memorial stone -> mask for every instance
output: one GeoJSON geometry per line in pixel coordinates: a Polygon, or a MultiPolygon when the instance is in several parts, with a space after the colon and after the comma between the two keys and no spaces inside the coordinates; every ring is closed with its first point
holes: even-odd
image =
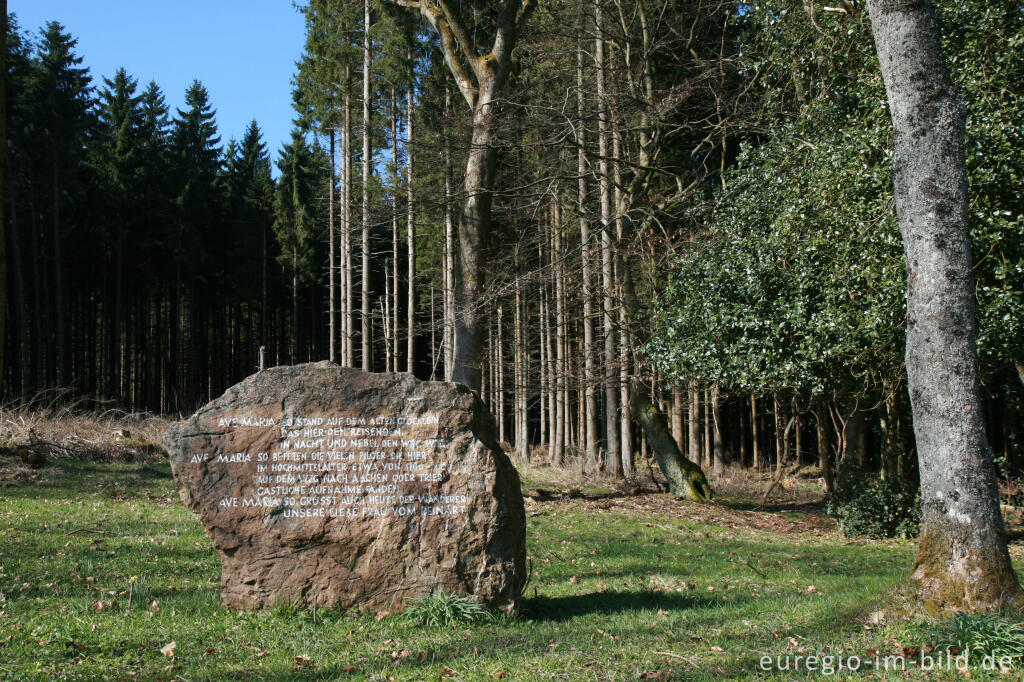
{"type": "Polygon", "coordinates": [[[494,440],[492,418],[478,398],[461,384],[421,381],[408,374],[370,374],[325,363],[271,368],[251,376],[170,429],[166,442],[183,501],[201,519],[221,560],[221,603],[247,609],[285,604],[354,607],[391,612],[435,591],[473,595],[492,607],[509,612],[516,608],[525,579],[525,517],[518,473],[494,440]]]}

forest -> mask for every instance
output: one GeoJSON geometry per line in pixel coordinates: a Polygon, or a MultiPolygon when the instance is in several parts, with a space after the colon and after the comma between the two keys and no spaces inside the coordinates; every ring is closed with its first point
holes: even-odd
{"type": "MultiPolygon", "coordinates": [[[[916,467],[903,360],[906,274],[890,186],[892,133],[866,12],[815,12],[813,4],[617,3],[581,11],[576,3],[547,2],[526,24],[494,113],[492,222],[480,259],[484,276],[474,309],[480,331],[479,391],[499,421],[500,440],[556,465],[631,477],[646,454],[646,443],[629,411],[631,380],[647,383],[686,456],[719,474],[730,465],[763,469],[795,463],[819,465],[829,490],[854,469],[912,482],[916,467]]],[[[425,20],[390,3],[323,2],[302,5],[308,34],[294,80],[295,129],[291,142],[271,156],[255,119],[241,141],[220,139],[214,104],[199,81],[188,88],[185,110],[169,111],[158,83],[140,84],[126,71],[94,76],[76,52],[73,28],[52,23],[33,33],[12,21],[8,46],[7,325],[3,392],[23,400],[50,388],[103,405],[164,413],[189,411],[260,367],[326,359],[370,371],[410,371],[422,378],[451,377],[456,324],[455,261],[467,155],[473,150],[471,114],[425,20]]],[[[1024,116],[1016,86],[1024,75],[1022,18],[1014,2],[942,5],[944,45],[969,111],[967,146],[984,412],[991,444],[1003,475],[1019,471],[1024,370],[1024,214],[1019,193],[1024,116]],[[1009,49],[993,50],[990,36],[998,34],[1009,49]]]]}
{"type": "MultiPolygon", "coordinates": [[[[294,126],[289,143],[271,151],[255,118],[241,140],[221,138],[215,103],[199,79],[186,90],[184,108],[171,110],[158,83],[134,79],[130,61],[115,74],[94,74],[77,48],[74,26],[25,27],[11,13],[6,34],[2,292],[0,392],[9,404],[62,404],[182,418],[258,370],[325,360],[367,372],[408,372],[423,380],[458,381],[474,390],[494,417],[497,439],[522,471],[606,482],[619,492],[649,489],[704,500],[743,482],[757,489],[748,506],[759,510],[790,481],[804,480],[846,535],[921,539],[914,576],[924,584],[950,542],[937,532],[935,489],[988,500],[972,528],[998,528],[997,550],[980,558],[1017,594],[999,503],[1021,506],[1024,459],[1024,16],[1019,0],[936,0],[932,22],[948,74],[939,94],[955,93],[966,117],[959,143],[964,159],[966,269],[937,290],[917,281],[909,185],[893,175],[919,169],[907,154],[942,144],[921,131],[914,148],[901,131],[888,62],[882,61],[884,0],[734,2],[730,0],[501,0],[304,0],[305,44],[292,79],[294,126]],[[946,358],[977,394],[977,403],[928,394],[919,381],[946,358]],[[930,331],[960,338],[922,358],[914,343],[930,331]],[[969,460],[980,478],[944,481],[937,471],[969,460]],[[965,294],[947,318],[935,302],[955,285],[965,294]],[[942,448],[961,437],[969,454],[959,461],[942,448]]],[[[967,605],[1002,603],[1006,597],[967,589],[967,605]]],[[[937,251],[960,253],[940,234],[937,251]]],[[[942,203],[940,222],[959,210],[942,203]]]]}

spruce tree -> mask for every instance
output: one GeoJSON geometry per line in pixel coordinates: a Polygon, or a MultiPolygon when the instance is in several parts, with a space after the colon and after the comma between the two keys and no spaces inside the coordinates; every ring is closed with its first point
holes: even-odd
{"type": "Polygon", "coordinates": [[[291,362],[297,362],[303,345],[300,337],[299,310],[299,291],[301,286],[315,282],[318,270],[317,249],[317,197],[326,178],[326,161],[322,148],[309,146],[301,129],[295,128],[289,143],[281,151],[278,166],[281,173],[275,198],[274,229],[280,249],[279,263],[289,275],[292,298],[292,333],[291,362]]]}
{"type": "Polygon", "coordinates": [[[40,144],[48,178],[52,255],[53,297],[52,308],[54,349],[48,356],[53,359],[47,368],[48,384],[62,386],[71,382],[67,347],[63,247],[65,230],[61,213],[68,195],[76,194],[80,189],[80,172],[84,160],[87,134],[91,124],[91,78],[87,69],[81,66],[83,60],[75,51],[77,43],[59,22],[52,21],[42,30],[37,50],[37,67],[30,87],[36,110],[36,117],[33,122],[35,137],[40,144]]]}
{"type": "Polygon", "coordinates": [[[125,235],[142,208],[138,203],[141,191],[143,142],[141,137],[143,117],[140,97],[136,94],[137,82],[121,67],[112,79],[104,79],[105,86],[99,98],[94,165],[105,207],[107,232],[106,239],[108,271],[112,273],[104,308],[107,330],[106,396],[120,398],[124,387],[122,381],[123,373],[121,348],[125,306],[125,235]]]}

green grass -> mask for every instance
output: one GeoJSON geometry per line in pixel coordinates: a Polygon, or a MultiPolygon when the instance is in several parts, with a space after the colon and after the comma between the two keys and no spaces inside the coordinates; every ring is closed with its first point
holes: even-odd
{"type": "Polygon", "coordinates": [[[903,542],[849,542],[833,532],[802,533],[784,528],[757,530],[739,510],[681,505],[661,496],[557,501],[528,504],[528,547],[533,572],[519,617],[440,627],[421,626],[401,616],[290,608],[242,614],[219,606],[217,559],[199,523],[178,501],[167,465],[61,463],[43,471],[35,484],[0,490],[0,679],[227,679],[504,680],[793,679],[794,673],[757,674],[760,656],[843,652],[863,656],[874,647],[886,653],[926,636],[927,625],[896,623],[865,628],[867,615],[892,599],[910,568],[913,546],[903,542]],[[715,516],[715,524],[701,523],[704,512],[715,516]],[[173,640],[174,657],[160,653],[173,640]]]}

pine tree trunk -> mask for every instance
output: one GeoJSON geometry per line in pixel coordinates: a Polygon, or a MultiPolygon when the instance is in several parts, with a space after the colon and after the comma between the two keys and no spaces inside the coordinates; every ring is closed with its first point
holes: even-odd
{"type": "Polygon", "coordinates": [[[342,229],[342,276],[344,284],[342,324],[344,366],[355,367],[354,330],[354,290],[352,238],[352,189],[353,185],[352,158],[352,105],[351,101],[352,83],[351,66],[346,63],[345,70],[344,115],[342,139],[342,205],[341,209],[342,229]]]}
{"type": "Polygon", "coordinates": [[[436,306],[434,286],[432,283],[430,289],[430,340],[431,366],[430,381],[436,380],[436,371],[438,360],[436,340],[436,323],[435,304],[436,306]]]}
{"type": "Polygon", "coordinates": [[[794,420],[794,434],[796,462],[799,466],[804,463],[803,454],[802,427],[802,416],[795,395],[791,402],[792,413],[794,420]]]}
{"type": "Polygon", "coordinates": [[[503,318],[503,307],[499,304],[497,311],[497,365],[498,377],[497,388],[498,392],[497,413],[499,436],[499,442],[503,443],[507,442],[505,428],[506,424],[505,413],[506,415],[505,404],[506,393],[505,382],[505,376],[503,318]]]}
{"type": "Polygon", "coordinates": [[[600,211],[601,215],[601,270],[603,310],[605,419],[605,434],[606,448],[605,471],[617,479],[622,476],[620,432],[617,383],[618,379],[615,322],[613,247],[609,153],[609,128],[605,82],[605,42],[602,35],[603,23],[601,0],[594,0],[595,40],[595,64],[597,86],[600,211]]]}
{"type": "MultiPolygon", "coordinates": [[[[445,166],[444,185],[445,206],[444,211],[445,228],[444,245],[444,331],[443,342],[445,377],[448,382],[452,380],[454,333],[455,324],[454,319],[455,235],[454,212],[452,207],[454,187],[450,140],[447,134],[444,134],[444,162],[445,166]]],[[[446,118],[450,111],[451,103],[450,90],[445,86],[445,110],[446,118]]]]}
{"type": "Polygon", "coordinates": [[[399,302],[400,298],[399,273],[399,248],[398,177],[398,112],[396,88],[391,86],[391,122],[392,144],[392,162],[394,170],[392,174],[392,265],[391,272],[392,284],[390,310],[391,315],[388,359],[387,361],[388,371],[399,372],[399,302]]]}
{"type": "Polygon", "coordinates": [[[671,431],[674,439],[679,443],[683,443],[683,424],[684,420],[683,411],[683,405],[684,401],[683,394],[683,389],[677,385],[673,385],[671,393],[672,397],[672,404],[670,414],[671,431]]]}
{"type": "Polygon", "coordinates": [[[298,256],[297,247],[293,246],[291,255],[292,271],[291,285],[292,293],[292,325],[290,359],[290,364],[295,364],[298,362],[299,348],[299,315],[298,292],[298,256]]]}
{"type": "Polygon", "coordinates": [[[690,382],[689,389],[689,458],[696,463],[700,461],[702,448],[701,444],[700,411],[700,397],[699,393],[696,389],[694,382],[690,382]]]}
{"type": "Polygon", "coordinates": [[[487,344],[488,358],[489,390],[489,394],[485,401],[493,416],[497,401],[496,386],[497,382],[496,361],[496,355],[493,320],[489,318],[488,325],[488,340],[487,344]]]}
{"type": "Polygon", "coordinates": [[[715,443],[714,438],[714,418],[712,406],[711,394],[710,390],[706,389],[703,392],[704,416],[704,451],[702,465],[704,467],[712,469],[715,455],[714,447],[715,443]]]}
{"type": "Polygon", "coordinates": [[[729,462],[724,443],[722,432],[722,420],[720,400],[720,389],[719,384],[715,383],[712,387],[711,391],[712,421],[712,429],[714,442],[713,449],[713,464],[715,476],[719,477],[723,476],[725,472],[725,468],[729,462]]]}
{"type": "Polygon", "coordinates": [[[813,401],[816,419],[817,445],[818,457],[826,494],[831,496],[835,489],[833,470],[829,448],[828,432],[826,420],[829,411],[822,396],[816,396],[813,401]]]}
{"type": "Polygon", "coordinates": [[[552,252],[555,263],[554,273],[555,283],[555,370],[553,376],[555,383],[556,405],[556,417],[552,460],[555,466],[563,467],[566,437],[569,417],[568,393],[565,382],[568,372],[566,354],[566,329],[564,269],[562,243],[562,230],[561,199],[560,193],[556,191],[553,206],[553,245],[552,252]]]}
{"type": "MultiPolygon", "coordinates": [[[[5,186],[3,190],[10,198],[10,252],[13,268],[14,291],[16,318],[15,324],[16,330],[16,356],[13,363],[18,374],[14,394],[24,401],[27,397],[28,391],[32,381],[31,373],[31,358],[27,348],[28,323],[26,297],[27,296],[21,250],[22,241],[20,236],[18,224],[18,206],[14,192],[5,186]]],[[[0,202],[4,201],[6,197],[0,197],[0,202]]],[[[0,214],[0,224],[4,216],[0,214]]],[[[6,158],[0,162],[6,164],[6,158]]],[[[5,144],[0,149],[7,149],[5,144]]]]}
{"type": "Polygon", "coordinates": [[[54,151],[52,162],[52,239],[54,266],[54,281],[55,303],[53,310],[53,316],[55,320],[56,356],[56,386],[61,387],[66,386],[69,380],[67,373],[67,359],[65,329],[64,288],[64,271],[62,261],[61,203],[60,199],[61,189],[58,162],[54,151]]]}
{"type": "Polygon", "coordinates": [[[868,6],[894,128],[894,181],[897,213],[904,242],[908,275],[906,365],[920,469],[922,500],[921,536],[913,574],[926,605],[933,609],[990,609],[1021,601],[1018,582],[1008,554],[995,470],[984,429],[979,388],[965,149],[965,108],[947,71],[932,3],[927,0],[869,0],[868,6]]]}
{"type": "Polygon", "coordinates": [[[747,466],[748,460],[747,435],[749,432],[749,417],[745,408],[744,401],[740,400],[736,406],[736,411],[738,416],[739,426],[737,433],[738,451],[738,463],[741,468],[747,466]]]}
{"type": "Polygon", "coordinates": [[[751,430],[752,452],[752,467],[756,470],[760,471],[761,463],[760,436],[760,423],[758,413],[756,396],[751,395],[750,401],[751,407],[751,430]]]}
{"type": "MultiPolygon", "coordinates": [[[[541,284],[539,318],[540,335],[538,372],[540,379],[540,415],[541,421],[540,442],[546,445],[550,461],[553,424],[555,419],[551,385],[552,367],[552,351],[550,317],[550,282],[546,276],[541,284]]],[[[545,249],[550,249],[550,220],[543,220],[543,239],[538,242],[538,266],[550,272],[550,267],[545,258],[545,249]]]]}
{"type": "Polygon", "coordinates": [[[337,312],[336,267],[335,253],[336,249],[336,229],[334,216],[335,160],[335,131],[332,127],[329,131],[329,144],[330,166],[328,188],[328,217],[329,247],[328,260],[329,324],[329,361],[333,363],[337,362],[337,330],[336,326],[337,312]]]}
{"type": "Polygon", "coordinates": [[[597,469],[598,464],[597,435],[596,364],[594,340],[592,273],[593,251],[587,207],[588,191],[586,177],[588,167],[585,145],[585,122],[586,118],[583,63],[584,55],[582,44],[577,49],[577,115],[578,209],[581,240],[583,316],[583,344],[584,370],[582,378],[584,389],[583,424],[581,435],[584,449],[583,468],[597,469]]]}
{"type": "Polygon", "coordinates": [[[370,33],[371,25],[370,0],[364,0],[363,69],[362,94],[362,206],[362,229],[361,317],[361,369],[366,372],[372,371],[372,324],[370,302],[370,275],[370,201],[369,188],[372,161],[371,132],[370,84],[371,80],[371,52],[370,33]]]}
{"type": "Polygon", "coordinates": [[[784,431],[782,405],[776,392],[773,397],[774,403],[775,430],[776,442],[776,468],[778,472],[781,472],[785,462],[785,455],[788,454],[788,433],[784,431]]]}
{"type": "Polygon", "coordinates": [[[522,290],[524,273],[522,261],[517,256],[517,276],[515,282],[514,303],[515,307],[513,349],[513,361],[514,365],[513,384],[514,435],[516,452],[522,461],[527,461],[529,456],[526,429],[525,399],[526,383],[526,350],[525,317],[523,294],[522,290]]]}
{"type": "MultiPolygon", "coordinates": [[[[615,206],[616,246],[614,253],[615,278],[618,288],[618,300],[619,400],[621,407],[619,418],[621,463],[625,475],[632,475],[634,467],[632,427],[629,386],[632,372],[632,332],[625,301],[634,297],[631,274],[624,253],[630,239],[630,220],[625,216],[626,210],[620,159],[622,155],[622,145],[620,127],[613,119],[611,123],[613,147],[614,208],[615,206]]],[[[676,439],[677,444],[683,442],[680,434],[676,439]]]]}
{"type": "MultiPolygon", "coordinates": [[[[406,372],[413,373],[415,369],[415,321],[416,299],[415,295],[416,285],[416,235],[414,189],[414,103],[415,75],[411,72],[407,96],[407,110],[406,114],[407,134],[406,148],[407,220],[407,255],[408,267],[407,276],[408,280],[407,299],[407,355],[406,372]]],[[[407,56],[411,64],[412,61],[411,48],[407,56]]]]}
{"type": "MultiPolygon", "coordinates": [[[[124,341],[127,337],[127,327],[125,317],[124,288],[124,235],[120,223],[117,229],[115,248],[114,283],[115,292],[112,336],[114,353],[112,369],[112,391],[110,397],[120,403],[124,400],[124,381],[126,377],[124,341]]],[[[0,336],[0,345],[5,341],[0,336]]]]}

